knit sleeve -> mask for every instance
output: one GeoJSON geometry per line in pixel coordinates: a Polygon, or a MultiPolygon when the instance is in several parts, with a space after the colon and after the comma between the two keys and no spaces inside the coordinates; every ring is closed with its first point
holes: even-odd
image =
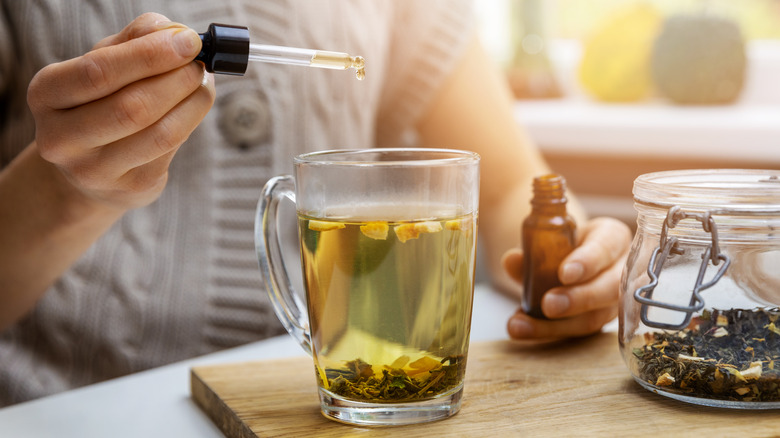
{"type": "MultiPolygon", "coordinates": [[[[10,29],[12,28],[9,22],[9,18],[6,13],[4,8],[0,8],[0,102],[6,102],[9,90],[13,65],[11,61],[15,58],[13,41],[10,29]]],[[[0,109],[0,123],[4,122],[5,114],[3,114],[5,110],[0,109]]]]}
{"type": "Polygon", "coordinates": [[[17,27],[12,18],[14,4],[9,5],[4,4],[0,6],[0,169],[4,168],[33,137],[33,126],[31,114],[28,120],[23,120],[29,116],[26,104],[26,85],[19,84],[20,74],[17,48],[18,44],[17,36],[14,31],[17,27]]]}
{"type": "Polygon", "coordinates": [[[392,40],[387,64],[388,68],[378,115],[377,146],[397,146],[403,143],[405,136],[409,134],[422,116],[444,80],[452,71],[461,57],[474,30],[471,0],[409,0],[396,2],[392,40]]]}
{"type": "Polygon", "coordinates": [[[4,8],[0,8],[0,100],[5,101],[6,93],[8,93],[8,89],[12,64],[11,61],[14,57],[13,41],[11,38],[11,25],[8,21],[9,18],[6,14],[4,8]]]}

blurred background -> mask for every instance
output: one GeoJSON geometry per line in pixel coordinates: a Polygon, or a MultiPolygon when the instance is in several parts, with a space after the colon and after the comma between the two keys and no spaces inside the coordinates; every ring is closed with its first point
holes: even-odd
{"type": "Polygon", "coordinates": [[[780,168],[780,0],[475,0],[480,35],[484,45],[503,67],[515,94],[517,119],[537,143],[555,171],[564,175],[591,215],[614,215],[636,228],[631,192],[634,179],[641,174],[656,171],[692,168],[780,168]]]}

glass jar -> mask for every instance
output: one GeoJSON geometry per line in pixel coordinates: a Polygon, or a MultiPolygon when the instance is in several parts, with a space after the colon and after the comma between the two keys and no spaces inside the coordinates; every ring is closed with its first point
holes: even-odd
{"type": "Polygon", "coordinates": [[[637,214],[637,229],[621,282],[619,324],[619,342],[622,355],[634,379],[647,389],[663,395],[695,404],[746,409],[780,409],[780,170],[758,170],[714,169],[658,172],[642,175],[635,180],[633,191],[637,214]]]}

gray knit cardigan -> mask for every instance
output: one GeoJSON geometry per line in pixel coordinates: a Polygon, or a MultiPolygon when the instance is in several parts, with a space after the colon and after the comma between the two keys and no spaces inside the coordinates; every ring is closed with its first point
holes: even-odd
{"type": "Polygon", "coordinates": [[[4,167],[35,137],[34,124],[26,103],[26,88],[33,75],[45,65],[84,54],[99,40],[118,31],[143,12],[155,11],[203,33],[211,22],[248,25],[253,43],[335,50],[366,57],[367,80],[357,81],[352,73],[272,64],[251,64],[245,77],[217,77],[217,100],[212,110],[173,160],[168,187],[153,205],[129,212],[104,235],[54,284],[31,313],[0,335],[0,407],[284,333],[267,300],[253,250],[254,209],[263,184],[273,175],[291,173],[292,156],[306,151],[400,145],[414,137],[409,134],[445,75],[453,68],[471,33],[470,0],[302,0],[296,1],[274,0],[0,0],[0,167],[4,167]]]}

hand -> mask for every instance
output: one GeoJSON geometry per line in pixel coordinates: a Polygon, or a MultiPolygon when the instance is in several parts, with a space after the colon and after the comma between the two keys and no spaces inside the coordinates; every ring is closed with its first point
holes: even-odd
{"type": "MultiPolygon", "coordinates": [[[[531,318],[520,310],[509,319],[508,326],[509,335],[516,339],[547,339],[580,336],[598,332],[602,326],[617,316],[620,279],[631,242],[631,231],[623,222],[609,218],[598,218],[588,221],[578,232],[578,245],[561,264],[558,274],[563,286],[551,289],[542,298],[542,310],[549,320],[531,318]]],[[[515,248],[505,253],[502,261],[505,270],[516,281],[522,285],[523,251],[515,248]]]]}
{"type": "Polygon", "coordinates": [[[36,122],[36,138],[34,143],[40,155],[54,166],[72,187],[71,193],[91,203],[121,210],[144,206],[157,199],[167,182],[168,168],[173,156],[210,109],[215,97],[213,78],[205,73],[201,64],[192,61],[202,47],[197,33],[183,25],[172,22],[162,15],[149,13],[137,18],[119,33],[102,40],[86,55],[44,67],[33,79],[28,90],[28,102],[36,122]]]}

